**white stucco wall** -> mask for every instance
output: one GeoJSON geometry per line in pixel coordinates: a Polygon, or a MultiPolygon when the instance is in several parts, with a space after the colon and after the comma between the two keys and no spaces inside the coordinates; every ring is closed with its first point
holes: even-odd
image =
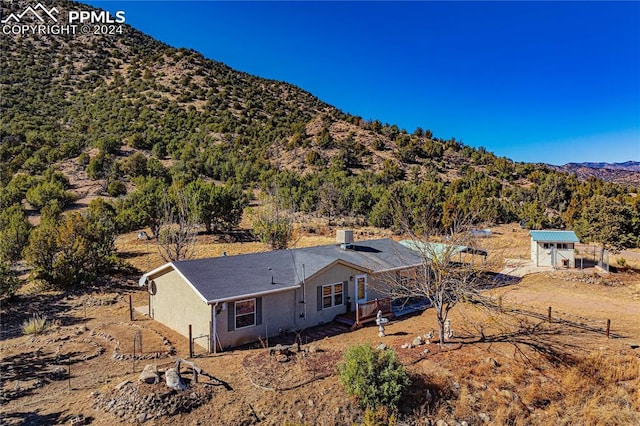
{"type": "Polygon", "coordinates": [[[556,248],[558,243],[546,243],[549,244],[553,244],[554,247],[545,248],[543,242],[536,242],[532,240],[531,248],[532,259],[536,266],[554,266],[557,268],[561,268],[565,267],[565,259],[566,261],[566,267],[572,268],[575,267],[575,252],[573,243],[563,243],[567,245],[567,249],[560,249],[556,248]],[[554,262],[553,256],[555,256],[555,266],[554,262]]]}

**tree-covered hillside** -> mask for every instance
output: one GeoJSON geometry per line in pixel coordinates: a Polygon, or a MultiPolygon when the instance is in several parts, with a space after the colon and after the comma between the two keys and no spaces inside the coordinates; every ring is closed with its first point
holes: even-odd
{"type": "MultiPolygon", "coordinates": [[[[426,216],[444,231],[459,214],[472,215],[479,222],[521,221],[531,228],[571,227],[579,220],[583,230],[591,219],[583,215],[596,195],[619,207],[624,233],[634,245],[640,232],[640,203],[631,188],[594,179],[580,181],[574,176],[539,165],[516,163],[452,139],[440,139],[425,127],[407,131],[394,125],[345,114],[293,85],[249,75],[202,56],[196,51],[171,48],[127,26],[123,35],[3,35],[0,39],[0,140],[0,234],[20,236],[1,241],[3,267],[24,257],[23,249],[37,240],[25,218],[43,211],[54,229],[66,222],[58,216],[69,205],[100,196],[106,198],[108,207],[94,205],[94,214],[85,214],[85,221],[107,221],[116,233],[147,226],[159,237],[159,225],[168,210],[181,203],[176,194],[191,194],[200,224],[213,231],[222,231],[237,224],[237,216],[257,189],[272,193],[284,208],[311,215],[349,218],[357,223],[396,228],[402,220],[420,228],[426,216]],[[79,190],[78,180],[95,183],[91,190],[79,190]]],[[[27,1],[2,2],[2,17],[25,9],[27,1]]],[[[42,2],[63,12],[69,7],[89,9],[75,2],[42,2]]],[[[59,241],[50,248],[57,253],[61,250],[59,241]]]]}

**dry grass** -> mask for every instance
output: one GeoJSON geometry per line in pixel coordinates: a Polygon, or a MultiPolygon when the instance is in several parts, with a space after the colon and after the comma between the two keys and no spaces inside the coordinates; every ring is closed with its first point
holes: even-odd
{"type": "Polygon", "coordinates": [[[623,424],[640,424],[640,358],[634,354],[608,354],[598,351],[590,354],[565,371],[561,378],[564,399],[562,405],[567,408],[566,417],[582,424],[600,424],[604,425],[623,424]]]}
{"type": "Polygon", "coordinates": [[[24,334],[32,334],[34,335],[42,333],[45,329],[47,324],[47,317],[36,314],[22,324],[22,330],[24,334]]]}
{"type": "Polygon", "coordinates": [[[444,390],[440,392],[441,399],[431,413],[433,417],[478,424],[483,421],[480,414],[489,416],[491,424],[526,425],[567,424],[596,425],[617,425],[640,424],[640,358],[636,353],[623,351],[596,350],[588,353],[575,352],[570,345],[565,345],[565,336],[545,338],[543,329],[539,336],[522,336],[499,343],[484,342],[465,347],[461,350],[435,356],[434,364],[427,375],[429,382],[444,390]],[[535,346],[537,341],[555,353],[552,358],[535,346]]]}

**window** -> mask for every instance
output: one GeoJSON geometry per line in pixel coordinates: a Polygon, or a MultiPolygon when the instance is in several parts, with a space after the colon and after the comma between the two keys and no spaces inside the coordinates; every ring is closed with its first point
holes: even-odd
{"type": "Polygon", "coordinates": [[[574,248],[570,244],[566,243],[544,243],[543,245],[544,249],[551,249],[555,248],[559,250],[566,250],[570,248],[574,248]]]}
{"type": "Polygon", "coordinates": [[[334,284],[326,285],[322,286],[322,309],[325,309],[341,305],[343,304],[344,294],[343,296],[344,288],[343,283],[336,283],[334,284]]]}
{"type": "Polygon", "coordinates": [[[249,299],[235,302],[235,329],[246,328],[244,327],[254,326],[256,323],[256,299],[249,299]]]}

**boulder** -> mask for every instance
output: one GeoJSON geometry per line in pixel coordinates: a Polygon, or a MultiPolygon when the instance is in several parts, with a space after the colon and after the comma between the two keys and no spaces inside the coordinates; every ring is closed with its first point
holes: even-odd
{"type": "Polygon", "coordinates": [[[491,421],[491,420],[490,416],[485,413],[479,413],[478,416],[482,422],[486,423],[491,421]]]}
{"type": "Polygon", "coordinates": [[[159,382],[160,378],[155,365],[151,364],[146,364],[142,372],[140,373],[139,380],[144,383],[151,384],[155,384],[159,382]]]}
{"type": "Polygon", "coordinates": [[[412,345],[415,346],[419,346],[425,343],[421,336],[418,336],[413,340],[412,345]]]}
{"type": "Polygon", "coordinates": [[[166,384],[169,388],[177,390],[183,390],[187,388],[179,373],[177,369],[173,368],[166,369],[165,376],[166,384]]]}
{"type": "Polygon", "coordinates": [[[128,380],[126,380],[121,382],[117,385],[116,385],[114,389],[116,390],[120,390],[124,387],[130,383],[132,383],[128,380]]]}

